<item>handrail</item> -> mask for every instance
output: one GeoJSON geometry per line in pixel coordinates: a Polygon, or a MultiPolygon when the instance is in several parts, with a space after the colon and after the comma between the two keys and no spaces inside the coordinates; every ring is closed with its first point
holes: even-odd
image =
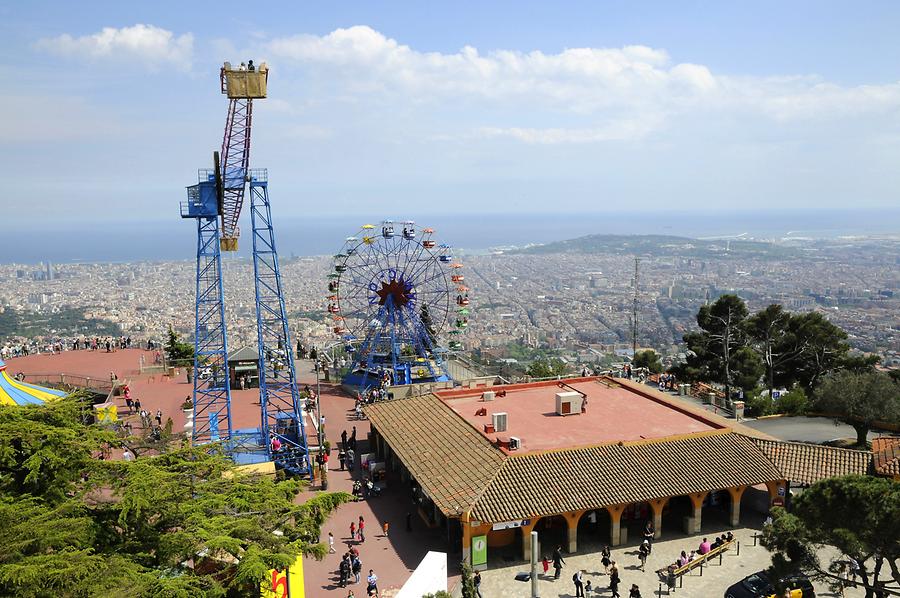
{"type": "Polygon", "coordinates": [[[39,384],[43,383],[64,385],[87,388],[93,390],[103,391],[107,392],[112,389],[113,385],[107,378],[95,378],[84,375],[61,373],[31,373],[29,374],[24,374],[24,381],[31,383],[39,384]]]}

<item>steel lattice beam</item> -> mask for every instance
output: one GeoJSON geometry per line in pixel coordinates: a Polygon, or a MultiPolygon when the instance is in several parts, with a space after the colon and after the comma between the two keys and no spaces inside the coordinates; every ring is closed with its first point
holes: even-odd
{"type": "Polygon", "coordinates": [[[251,175],[250,190],[250,206],[253,235],[253,253],[259,356],[259,380],[261,411],[261,432],[270,457],[279,467],[300,475],[312,476],[303,413],[297,386],[291,340],[286,314],[283,291],[264,170],[259,177],[251,175]],[[268,438],[274,433],[281,441],[282,449],[275,453],[268,438]]]}
{"type": "Polygon", "coordinates": [[[230,383],[227,360],[228,352],[225,326],[224,299],[221,270],[219,219],[213,218],[198,218],[198,243],[196,269],[195,341],[193,402],[194,420],[192,438],[194,445],[222,440],[230,441],[232,432],[230,383]]]}

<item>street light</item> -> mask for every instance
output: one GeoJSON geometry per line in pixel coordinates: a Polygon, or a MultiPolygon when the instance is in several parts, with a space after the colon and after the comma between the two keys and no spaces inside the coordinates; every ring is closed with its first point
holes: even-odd
{"type": "Polygon", "coordinates": [[[317,426],[317,433],[318,445],[321,451],[323,447],[324,438],[323,437],[322,421],[320,401],[321,392],[320,391],[320,375],[319,356],[323,353],[343,343],[339,341],[327,346],[320,350],[316,348],[316,356],[314,368],[316,375],[316,406],[317,426]]]}

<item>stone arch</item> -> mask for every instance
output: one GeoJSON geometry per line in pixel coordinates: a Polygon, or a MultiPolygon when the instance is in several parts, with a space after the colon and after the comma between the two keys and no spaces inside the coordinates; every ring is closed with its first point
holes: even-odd
{"type": "Polygon", "coordinates": [[[585,510],[580,516],[576,525],[579,550],[585,551],[594,552],[601,550],[603,546],[609,543],[612,520],[609,512],[606,508],[600,507],[601,508],[585,510]]]}

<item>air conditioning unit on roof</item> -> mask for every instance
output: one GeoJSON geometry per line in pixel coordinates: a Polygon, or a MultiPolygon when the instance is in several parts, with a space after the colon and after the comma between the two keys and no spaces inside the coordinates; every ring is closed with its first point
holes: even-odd
{"type": "Polygon", "coordinates": [[[495,398],[495,392],[493,391],[486,391],[482,393],[482,400],[485,401],[493,401],[495,398]]]}
{"type": "Polygon", "coordinates": [[[509,449],[512,450],[517,450],[520,448],[521,442],[520,438],[512,436],[511,435],[509,442],[509,449]]]}
{"type": "Polygon", "coordinates": [[[500,412],[492,414],[492,421],[494,428],[495,432],[503,432],[507,430],[508,416],[506,412],[500,412]]]}
{"type": "Polygon", "coordinates": [[[581,394],[577,392],[562,392],[555,395],[556,403],[556,413],[559,415],[565,415],[580,414],[583,400],[581,394]]]}

